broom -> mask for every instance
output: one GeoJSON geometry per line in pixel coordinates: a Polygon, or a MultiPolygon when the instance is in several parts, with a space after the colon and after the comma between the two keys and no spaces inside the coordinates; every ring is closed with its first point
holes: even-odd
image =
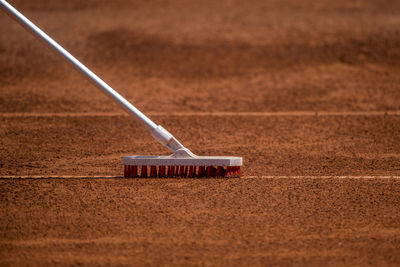
{"type": "Polygon", "coordinates": [[[5,0],[0,0],[0,5],[6,13],[50,48],[65,59],[99,89],[123,108],[131,115],[137,118],[150,132],[153,137],[160,143],[174,152],[168,156],[127,156],[123,157],[124,171],[124,177],[239,177],[242,161],[242,157],[202,156],[198,156],[194,154],[188,149],[183,146],[174,136],[161,126],[156,124],[135,107],[90,70],[56,42],[34,24],[5,0]]]}

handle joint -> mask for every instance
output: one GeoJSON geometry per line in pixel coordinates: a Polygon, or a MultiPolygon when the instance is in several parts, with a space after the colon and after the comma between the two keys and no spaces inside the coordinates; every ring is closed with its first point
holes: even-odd
{"type": "Polygon", "coordinates": [[[178,150],[179,149],[183,149],[184,147],[175,137],[160,125],[157,126],[157,127],[153,129],[152,133],[151,133],[154,138],[160,143],[168,148],[174,152],[178,150]]]}

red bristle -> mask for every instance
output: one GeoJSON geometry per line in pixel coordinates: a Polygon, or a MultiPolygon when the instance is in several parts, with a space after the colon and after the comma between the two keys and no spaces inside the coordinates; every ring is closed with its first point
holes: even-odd
{"type": "Polygon", "coordinates": [[[127,177],[132,178],[132,166],[128,165],[127,172],[127,177]]]}
{"type": "Polygon", "coordinates": [[[151,166],[150,171],[150,177],[157,177],[157,171],[156,166],[151,166]]]}
{"type": "Polygon", "coordinates": [[[179,177],[183,177],[184,171],[184,166],[179,166],[179,174],[178,175],[179,177]]]}
{"type": "Polygon", "coordinates": [[[188,177],[193,177],[195,173],[196,169],[195,171],[195,166],[190,166],[189,169],[188,173],[188,177]]]}
{"type": "Polygon", "coordinates": [[[127,177],[132,178],[138,177],[137,176],[137,166],[128,165],[127,172],[127,177]]]}
{"type": "Polygon", "coordinates": [[[222,175],[222,171],[223,167],[219,166],[216,168],[215,176],[217,177],[221,177],[222,175]]]}
{"type": "Polygon", "coordinates": [[[143,178],[147,177],[147,166],[143,165],[142,167],[141,165],[141,177],[143,178]]]}
{"type": "Polygon", "coordinates": [[[136,178],[138,175],[138,166],[134,165],[135,166],[131,166],[131,177],[136,178]]]}
{"type": "Polygon", "coordinates": [[[205,172],[205,167],[203,166],[199,166],[198,169],[198,177],[203,177],[205,172]]]}
{"type": "Polygon", "coordinates": [[[159,166],[159,170],[158,177],[165,177],[166,173],[166,171],[165,173],[166,167],[164,166],[159,166]]]}
{"type": "Polygon", "coordinates": [[[133,166],[128,165],[128,176],[129,178],[133,178],[133,171],[132,170],[133,166]]]}
{"type": "MultiPolygon", "coordinates": [[[[240,177],[241,167],[239,166],[229,166],[225,168],[222,166],[213,167],[215,166],[198,166],[200,167],[192,166],[168,166],[168,171],[166,166],[159,166],[157,171],[157,166],[150,166],[150,175],[148,176],[148,170],[147,166],[141,166],[140,175],[139,177],[165,177],[168,175],[168,177],[205,177],[240,177]],[[195,174],[197,170],[197,175],[195,174]]],[[[132,165],[124,165],[124,178],[134,178],[138,177],[138,166],[132,165]]]]}
{"type": "Polygon", "coordinates": [[[226,170],[226,174],[225,175],[226,177],[230,177],[232,174],[232,167],[228,166],[226,170]]]}
{"type": "Polygon", "coordinates": [[[238,174],[237,171],[237,167],[235,166],[236,167],[232,167],[233,171],[233,176],[236,176],[238,174]]]}
{"type": "Polygon", "coordinates": [[[237,177],[240,177],[240,166],[237,166],[236,169],[236,173],[237,177]]]}
{"type": "Polygon", "coordinates": [[[211,175],[212,177],[216,177],[216,167],[212,166],[211,167],[211,175]]]}
{"type": "Polygon", "coordinates": [[[174,172],[175,166],[168,166],[168,177],[174,177],[175,173],[174,172]]]}
{"type": "Polygon", "coordinates": [[[124,177],[127,178],[128,176],[128,169],[129,169],[127,165],[124,165],[124,177]]]}
{"type": "Polygon", "coordinates": [[[207,177],[211,177],[211,166],[207,166],[206,169],[206,175],[207,177]]]}

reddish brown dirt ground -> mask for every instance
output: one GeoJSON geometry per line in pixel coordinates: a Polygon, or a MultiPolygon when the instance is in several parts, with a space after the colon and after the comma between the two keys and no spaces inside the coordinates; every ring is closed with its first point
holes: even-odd
{"type": "Polygon", "coordinates": [[[1,230],[0,253],[3,264],[76,264],[193,265],[361,265],[398,264],[400,244],[399,225],[399,198],[400,180],[378,179],[243,179],[163,179],[134,179],[0,180],[1,230]]]}
{"type": "Polygon", "coordinates": [[[121,156],[136,154],[167,154],[139,124],[121,113],[118,107],[2,12],[0,20],[0,265],[149,265],[400,265],[400,259],[400,112],[400,1],[379,1],[310,1],[279,0],[255,1],[117,1],[95,0],[79,1],[9,0],[13,4],[145,113],[169,130],[195,153],[203,155],[238,155],[244,158],[243,177],[239,179],[130,179],[93,177],[118,177],[122,175],[121,156]],[[80,176],[84,179],[65,178],[17,179],[10,176],[40,177],[80,176]],[[320,113],[307,116],[304,111],[320,113]],[[248,112],[270,112],[256,115],[248,112]]]}

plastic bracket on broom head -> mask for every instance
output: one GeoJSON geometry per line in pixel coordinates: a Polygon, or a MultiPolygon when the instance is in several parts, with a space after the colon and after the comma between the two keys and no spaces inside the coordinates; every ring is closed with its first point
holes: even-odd
{"type": "Polygon", "coordinates": [[[242,166],[242,157],[218,156],[198,156],[194,154],[187,149],[183,148],[176,151],[171,155],[167,156],[127,156],[123,157],[123,165],[149,166],[226,166],[224,167],[233,166],[242,166]]]}

